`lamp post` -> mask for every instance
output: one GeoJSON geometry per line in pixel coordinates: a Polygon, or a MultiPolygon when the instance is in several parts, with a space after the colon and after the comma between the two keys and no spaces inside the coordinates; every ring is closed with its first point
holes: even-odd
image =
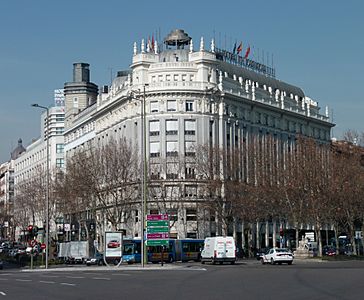
{"type": "Polygon", "coordinates": [[[49,129],[49,108],[47,107],[36,104],[33,104],[30,106],[46,110],[47,114],[47,120],[46,127],[47,137],[46,135],[47,140],[46,147],[47,147],[46,156],[46,164],[47,168],[46,181],[46,222],[45,235],[46,253],[45,264],[45,268],[48,269],[48,264],[49,244],[49,176],[49,136],[50,138],[49,129]]]}
{"type": "Polygon", "coordinates": [[[143,104],[141,105],[142,127],[142,155],[143,173],[143,177],[142,181],[143,185],[142,190],[141,216],[141,239],[142,243],[141,247],[142,255],[141,261],[143,269],[147,261],[146,249],[145,236],[145,225],[146,221],[145,220],[146,214],[147,184],[147,169],[146,146],[146,93],[145,89],[148,84],[143,84],[143,104]]]}

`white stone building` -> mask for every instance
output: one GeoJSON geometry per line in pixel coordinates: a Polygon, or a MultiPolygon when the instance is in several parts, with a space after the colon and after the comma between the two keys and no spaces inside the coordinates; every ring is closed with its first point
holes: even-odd
{"type": "MultiPolygon", "coordinates": [[[[221,233],[217,219],[207,226],[200,224],[198,207],[194,204],[198,201],[198,188],[193,167],[188,165],[188,159],[182,168],[174,168],[173,158],[179,155],[186,157],[193,157],[196,146],[206,144],[226,148],[240,145],[254,136],[264,137],[268,135],[282,144],[282,151],[286,151],[294,141],[296,133],[312,137],[324,143],[330,142],[330,131],[333,124],[329,121],[328,108],[323,115],[317,102],[308,97],[300,88],[274,78],[274,69],[217,48],[213,40],[207,47],[202,37],[196,47],[189,36],[182,30],[174,30],[165,38],[163,48],[156,41],[154,45],[142,40],[140,45],[134,44],[132,59],[129,71],[120,71],[110,87],[103,87],[98,94],[97,86],[89,81],[89,64],[75,63],[73,82],[64,84],[66,113],[65,150],[67,156],[71,156],[75,150],[109,138],[124,136],[141,144],[141,107],[145,96],[147,129],[146,141],[150,179],[159,179],[172,185],[177,178],[183,185],[180,201],[187,203],[184,207],[173,213],[176,221],[171,229],[171,236],[180,238],[191,237],[201,238],[221,233]]],[[[126,226],[128,236],[140,235],[140,225],[137,217],[140,211],[133,212],[135,222],[126,226]]],[[[148,199],[147,213],[161,213],[157,206],[158,198],[148,199]]],[[[231,234],[237,234],[241,230],[235,229],[231,234]]]]}

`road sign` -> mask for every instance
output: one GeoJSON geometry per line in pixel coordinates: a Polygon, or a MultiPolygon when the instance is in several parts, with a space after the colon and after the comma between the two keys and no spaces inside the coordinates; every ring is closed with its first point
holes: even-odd
{"type": "Polygon", "coordinates": [[[169,231],[169,227],[159,226],[161,227],[147,227],[147,233],[168,233],[169,231]]]}
{"type": "Polygon", "coordinates": [[[147,234],[147,239],[169,239],[169,234],[167,233],[151,233],[147,234]]]}
{"type": "Polygon", "coordinates": [[[46,249],[46,244],[44,243],[42,243],[40,247],[42,250],[46,249]]]}
{"type": "Polygon", "coordinates": [[[169,245],[169,241],[168,240],[164,240],[162,239],[160,240],[147,240],[146,242],[147,246],[167,246],[169,245]]]}
{"type": "Polygon", "coordinates": [[[159,215],[147,215],[147,221],[152,221],[165,220],[169,220],[169,218],[167,214],[163,214],[159,215]]]}
{"type": "Polygon", "coordinates": [[[147,225],[148,227],[153,226],[169,226],[169,221],[161,220],[157,220],[159,221],[147,221],[147,225]]]}

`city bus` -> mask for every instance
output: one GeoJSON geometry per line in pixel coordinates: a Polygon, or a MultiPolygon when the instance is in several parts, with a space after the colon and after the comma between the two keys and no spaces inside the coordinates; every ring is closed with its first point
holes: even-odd
{"type": "MultiPolygon", "coordinates": [[[[186,262],[191,260],[198,261],[200,260],[200,252],[203,246],[204,240],[186,239],[178,240],[170,239],[169,244],[166,248],[163,253],[163,262],[170,262],[179,261],[186,262]]],[[[125,239],[123,242],[123,261],[129,263],[127,264],[140,263],[141,261],[141,239],[125,239]]],[[[161,259],[162,246],[147,246],[148,262],[159,263],[161,259]]]]}
{"type": "Polygon", "coordinates": [[[179,240],[175,240],[175,260],[185,262],[193,260],[194,261],[200,261],[201,257],[201,251],[203,247],[204,243],[204,240],[194,239],[183,239],[179,240]]]}
{"type": "MultiPolygon", "coordinates": [[[[141,239],[127,239],[123,241],[123,262],[127,262],[128,264],[139,263],[141,262],[141,239]]],[[[148,255],[148,262],[157,263],[161,261],[162,246],[148,246],[146,247],[148,255]]],[[[174,240],[169,240],[169,244],[164,251],[163,258],[164,262],[171,262],[175,261],[175,244],[174,240]]]]}

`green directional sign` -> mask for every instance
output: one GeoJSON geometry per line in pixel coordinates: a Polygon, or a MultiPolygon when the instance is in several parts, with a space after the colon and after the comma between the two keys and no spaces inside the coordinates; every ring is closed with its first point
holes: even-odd
{"type": "Polygon", "coordinates": [[[148,227],[151,226],[169,226],[169,221],[160,220],[158,221],[147,221],[147,225],[148,227]]]}
{"type": "Polygon", "coordinates": [[[147,240],[146,242],[147,246],[168,246],[169,244],[169,240],[147,240]]]}
{"type": "Polygon", "coordinates": [[[147,227],[147,233],[168,233],[169,231],[169,227],[147,227]]]}

